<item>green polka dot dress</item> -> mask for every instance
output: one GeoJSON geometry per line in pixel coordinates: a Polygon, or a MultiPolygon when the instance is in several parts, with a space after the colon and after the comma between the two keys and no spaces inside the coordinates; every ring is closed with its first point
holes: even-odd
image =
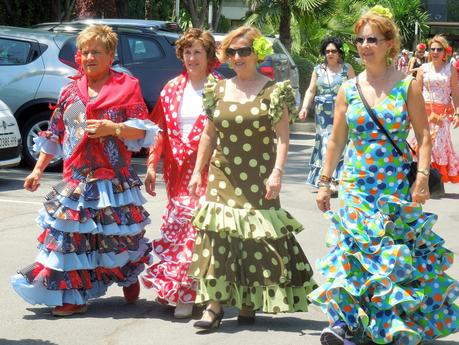
{"type": "Polygon", "coordinates": [[[271,173],[274,166],[276,153],[274,140],[275,134],[273,127],[282,116],[285,104],[293,114],[295,110],[294,94],[289,82],[276,83],[268,82],[255,99],[246,103],[223,101],[225,81],[209,81],[204,92],[204,104],[209,118],[217,128],[217,146],[211,160],[205,204],[195,214],[193,223],[198,230],[192,261],[189,273],[199,282],[196,303],[206,303],[211,300],[238,307],[247,306],[270,313],[282,312],[307,311],[307,296],[315,287],[310,263],[293,235],[304,228],[287,211],[281,208],[279,199],[269,200],[264,199],[266,191],[264,184],[271,173]]]}

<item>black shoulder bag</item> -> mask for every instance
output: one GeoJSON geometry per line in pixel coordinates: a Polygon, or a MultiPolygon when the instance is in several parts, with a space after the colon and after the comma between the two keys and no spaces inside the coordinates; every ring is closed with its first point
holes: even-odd
{"type": "MultiPolygon", "coordinates": [[[[358,77],[356,77],[356,87],[358,91],[360,97],[368,113],[374,122],[378,127],[386,136],[393,146],[397,152],[402,158],[403,152],[399,147],[394,141],[391,136],[382,124],[378,120],[372,108],[368,104],[363,94],[360,86],[358,82],[358,77]]],[[[430,167],[429,180],[429,191],[431,195],[439,195],[444,193],[444,189],[443,184],[441,180],[441,176],[437,169],[430,167]]],[[[410,170],[407,176],[410,187],[414,183],[417,173],[417,162],[413,160],[410,164],[410,170]]],[[[416,153],[407,141],[407,145],[414,155],[416,153]]]]}

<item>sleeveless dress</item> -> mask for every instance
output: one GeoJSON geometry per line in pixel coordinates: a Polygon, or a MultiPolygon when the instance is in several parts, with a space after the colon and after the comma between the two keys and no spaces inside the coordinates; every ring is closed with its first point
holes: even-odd
{"type": "Polygon", "coordinates": [[[451,138],[451,125],[453,118],[454,111],[451,100],[451,69],[455,68],[446,62],[443,68],[440,72],[435,72],[431,63],[420,66],[423,71],[423,94],[426,104],[426,111],[429,117],[429,125],[432,142],[432,166],[436,168],[442,176],[442,182],[446,182],[459,183],[459,155],[455,152],[451,138]]]}
{"type": "Polygon", "coordinates": [[[334,247],[326,257],[318,261],[318,268],[327,279],[326,283],[309,295],[310,299],[322,308],[332,325],[340,320],[345,322],[350,329],[357,332],[359,340],[370,340],[378,344],[414,344],[450,334],[458,330],[459,308],[453,303],[459,293],[459,283],[445,273],[453,261],[453,253],[443,247],[444,240],[431,229],[438,218],[435,214],[423,212],[421,205],[411,201],[407,176],[409,169],[409,152],[406,141],[410,125],[405,103],[408,87],[413,77],[409,76],[397,83],[388,96],[373,109],[404,153],[403,157],[399,156],[391,144],[375,125],[363,105],[355,86],[355,78],[343,84],[348,106],[346,117],[349,128],[349,141],[345,154],[344,166],[339,188],[339,213],[328,211],[327,215],[333,223],[329,235],[329,245],[334,247]]]}
{"type": "MultiPolygon", "coordinates": [[[[314,147],[309,164],[310,168],[307,179],[308,184],[318,187],[318,181],[323,163],[325,160],[325,156],[328,140],[331,134],[333,126],[333,117],[335,101],[337,93],[343,81],[347,79],[349,64],[345,63],[340,73],[331,76],[327,74],[323,64],[317,65],[314,69],[317,76],[317,92],[314,99],[315,105],[315,126],[316,130],[314,147]]],[[[342,161],[341,159],[332,179],[338,180],[342,167],[342,161]]]]}
{"type": "Polygon", "coordinates": [[[307,295],[315,286],[310,265],[294,235],[304,228],[287,211],[281,208],[279,198],[266,201],[264,184],[272,171],[276,158],[275,133],[273,127],[282,116],[284,104],[288,106],[290,113],[295,114],[294,94],[289,81],[278,83],[268,82],[255,99],[244,103],[223,100],[225,81],[207,84],[205,89],[204,104],[210,121],[214,122],[217,132],[217,145],[211,160],[205,201],[194,217],[197,234],[192,262],[189,272],[198,282],[196,303],[205,303],[211,300],[240,308],[245,305],[269,313],[301,311],[307,311],[307,295]]]}

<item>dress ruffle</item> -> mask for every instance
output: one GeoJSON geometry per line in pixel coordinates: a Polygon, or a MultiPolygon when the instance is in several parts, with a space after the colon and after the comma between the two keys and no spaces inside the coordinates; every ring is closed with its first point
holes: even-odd
{"type": "Polygon", "coordinates": [[[159,261],[147,269],[141,280],[145,287],[153,289],[157,295],[159,301],[174,305],[178,303],[194,303],[196,295],[196,282],[188,276],[188,272],[193,252],[194,244],[196,236],[196,230],[191,224],[191,218],[193,213],[196,208],[196,201],[187,196],[181,196],[170,199],[166,213],[163,217],[163,223],[161,230],[163,238],[153,241],[154,252],[157,256],[159,261]]]}
{"type": "Polygon", "coordinates": [[[231,207],[218,203],[209,201],[205,201],[202,206],[194,216],[194,225],[198,228],[210,232],[218,232],[222,231],[227,232],[229,236],[247,239],[278,238],[282,237],[289,233],[297,233],[303,230],[303,226],[288,212],[282,208],[276,209],[240,209],[231,207]]]}
{"type": "Polygon", "coordinates": [[[415,344],[457,331],[459,327],[459,309],[453,302],[459,295],[459,283],[443,272],[450,267],[453,261],[453,254],[443,247],[444,240],[432,231],[432,227],[437,219],[436,215],[423,212],[420,205],[388,195],[383,195],[376,201],[377,211],[370,216],[364,201],[360,200],[361,206],[343,208],[341,212],[347,214],[348,218],[328,212],[333,224],[330,232],[331,244],[335,246],[328,256],[318,262],[318,268],[329,281],[310,294],[309,298],[326,312],[332,323],[342,320],[353,330],[363,329],[365,335],[375,343],[382,344],[393,342],[403,344],[415,344]]]}
{"type": "Polygon", "coordinates": [[[143,138],[135,140],[130,140],[124,139],[123,141],[129,151],[137,152],[142,148],[148,148],[152,146],[154,142],[156,134],[160,131],[159,127],[149,120],[144,120],[136,118],[128,118],[128,120],[124,122],[124,126],[145,130],[145,134],[143,138]]]}
{"type": "Polygon", "coordinates": [[[56,137],[54,141],[45,137],[38,136],[38,137],[33,138],[34,143],[33,148],[34,152],[38,152],[36,153],[42,152],[53,155],[57,158],[63,157],[63,153],[62,146],[55,140],[59,140],[56,137]]]}
{"type": "Polygon", "coordinates": [[[284,106],[287,106],[290,120],[293,120],[296,116],[298,112],[296,107],[295,94],[291,85],[290,79],[285,81],[279,82],[276,83],[270,96],[270,104],[268,112],[269,116],[272,120],[272,123],[275,124],[281,119],[284,111],[284,106]]]}
{"type": "Polygon", "coordinates": [[[103,295],[113,282],[121,286],[128,286],[137,281],[138,276],[151,261],[151,245],[144,236],[144,228],[150,221],[148,213],[141,205],[143,201],[138,186],[140,182],[137,175],[128,173],[110,181],[106,180],[78,181],[63,181],[54,187],[52,192],[47,195],[44,208],[40,210],[37,221],[42,230],[39,236],[39,252],[34,263],[19,271],[18,275],[12,277],[11,282],[17,293],[30,303],[57,306],[64,303],[77,304],[85,304],[88,299],[103,295]]]}

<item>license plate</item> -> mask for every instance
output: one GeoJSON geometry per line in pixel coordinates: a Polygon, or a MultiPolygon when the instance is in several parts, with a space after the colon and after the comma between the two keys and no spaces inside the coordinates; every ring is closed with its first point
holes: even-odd
{"type": "Polygon", "coordinates": [[[4,148],[13,147],[17,146],[18,141],[16,137],[0,137],[0,148],[4,148]]]}

